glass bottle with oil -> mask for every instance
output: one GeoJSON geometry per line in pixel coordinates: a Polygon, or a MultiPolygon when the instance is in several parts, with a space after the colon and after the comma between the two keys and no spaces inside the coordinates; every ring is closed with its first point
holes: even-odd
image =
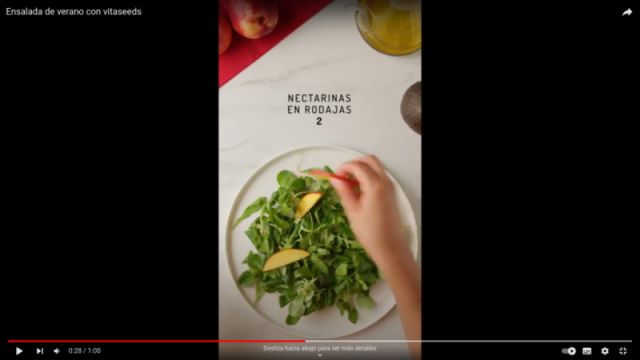
{"type": "Polygon", "coordinates": [[[403,55],[411,53],[421,48],[421,0],[358,0],[359,7],[356,13],[356,23],[362,37],[370,46],[379,51],[391,55],[403,55]]]}

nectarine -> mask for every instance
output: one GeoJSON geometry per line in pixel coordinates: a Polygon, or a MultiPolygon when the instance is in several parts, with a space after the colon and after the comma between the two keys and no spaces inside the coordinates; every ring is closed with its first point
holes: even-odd
{"type": "Polygon", "coordinates": [[[289,264],[304,258],[310,256],[310,253],[304,250],[299,249],[287,248],[289,249],[284,249],[270,256],[266,261],[261,271],[267,271],[275,269],[289,264]]]}
{"type": "Polygon", "coordinates": [[[249,39],[257,39],[267,35],[272,32],[278,22],[278,8],[273,0],[221,0],[220,3],[227,11],[231,20],[231,24],[237,33],[249,39]]]}
{"type": "Polygon", "coordinates": [[[315,204],[319,201],[322,196],[322,192],[310,192],[303,196],[297,206],[295,213],[295,217],[297,220],[303,218],[306,213],[312,209],[315,204]]]}
{"type": "Polygon", "coordinates": [[[229,47],[231,43],[232,37],[232,33],[230,25],[227,19],[223,16],[219,14],[219,34],[218,32],[219,38],[219,55],[223,54],[229,47]]]}

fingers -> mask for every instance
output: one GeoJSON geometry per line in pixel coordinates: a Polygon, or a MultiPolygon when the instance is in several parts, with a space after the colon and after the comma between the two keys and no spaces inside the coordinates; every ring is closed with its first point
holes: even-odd
{"type": "Polygon", "coordinates": [[[355,160],[350,162],[346,163],[340,168],[340,172],[344,172],[349,173],[355,176],[358,181],[363,189],[371,188],[375,185],[378,180],[379,176],[368,164],[357,160],[355,160]]]}
{"type": "Polygon", "coordinates": [[[334,179],[330,179],[331,183],[338,193],[347,212],[357,208],[360,202],[360,190],[361,190],[365,193],[376,194],[390,190],[391,183],[381,162],[375,156],[371,155],[345,163],[339,170],[338,173],[346,175],[351,175],[356,178],[360,185],[359,189],[344,181],[334,179]]]}
{"type": "Polygon", "coordinates": [[[371,167],[380,177],[386,177],[386,174],[385,169],[383,165],[379,159],[374,155],[367,155],[369,156],[362,157],[356,160],[365,163],[371,167]]]}
{"type": "Polygon", "coordinates": [[[353,186],[348,183],[338,179],[330,178],[329,180],[341,199],[341,202],[348,214],[352,211],[356,209],[358,204],[358,195],[355,190],[353,186]]]}

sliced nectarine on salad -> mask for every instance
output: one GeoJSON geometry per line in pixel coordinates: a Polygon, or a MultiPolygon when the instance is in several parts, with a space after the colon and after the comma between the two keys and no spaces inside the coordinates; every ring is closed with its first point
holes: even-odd
{"type": "Polygon", "coordinates": [[[283,322],[293,327],[304,317],[320,309],[332,307],[352,323],[357,323],[360,311],[367,311],[376,305],[369,293],[379,279],[377,268],[353,233],[336,190],[326,179],[336,179],[357,184],[356,180],[342,174],[334,174],[329,167],[323,169],[301,171],[298,167],[299,176],[289,170],[281,170],[276,177],[278,188],[267,196],[260,197],[246,207],[233,224],[234,228],[242,222],[252,218],[244,233],[253,246],[242,263],[247,266],[237,279],[242,287],[255,287],[255,302],[266,296],[277,296],[277,303],[282,308],[289,307],[283,322]]]}
{"type": "Polygon", "coordinates": [[[296,208],[295,215],[295,219],[298,220],[305,216],[322,197],[322,192],[310,192],[303,196],[299,202],[296,208]]]}
{"type": "Polygon", "coordinates": [[[286,265],[290,264],[307,257],[311,254],[305,250],[290,248],[279,251],[270,256],[266,261],[261,271],[268,271],[279,268],[286,265]]]}

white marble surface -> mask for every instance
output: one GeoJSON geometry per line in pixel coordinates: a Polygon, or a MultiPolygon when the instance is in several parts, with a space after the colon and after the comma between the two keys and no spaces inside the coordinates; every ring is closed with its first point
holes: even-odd
{"type": "MultiPolygon", "coordinates": [[[[313,145],[334,145],[351,148],[359,152],[376,154],[398,181],[409,197],[420,229],[421,169],[420,137],[404,124],[400,112],[401,98],[407,88],[420,79],[421,51],[402,57],[387,56],[373,50],[361,38],[355,25],[354,15],[355,7],[340,1],[334,1],[219,90],[220,111],[219,118],[220,139],[219,200],[220,247],[219,272],[219,334],[221,339],[290,339],[294,337],[280,331],[254,312],[241,296],[229,272],[224,243],[227,219],[234,198],[245,181],[263,164],[272,158],[291,149],[313,145]],[[350,93],[352,113],[347,115],[287,115],[287,95],[293,93],[350,93]],[[319,126],[315,120],[317,116],[323,117],[323,124],[319,126]]],[[[395,309],[373,326],[343,339],[405,339],[400,321],[395,309]]],[[[261,344],[236,346],[223,343],[220,355],[230,354],[239,347],[264,358],[283,358],[283,353],[264,353],[261,344]]],[[[405,343],[378,345],[378,354],[388,351],[409,358],[405,343]]],[[[359,357],[371,357],[371,354],[361,353],[359,357]]]]}

